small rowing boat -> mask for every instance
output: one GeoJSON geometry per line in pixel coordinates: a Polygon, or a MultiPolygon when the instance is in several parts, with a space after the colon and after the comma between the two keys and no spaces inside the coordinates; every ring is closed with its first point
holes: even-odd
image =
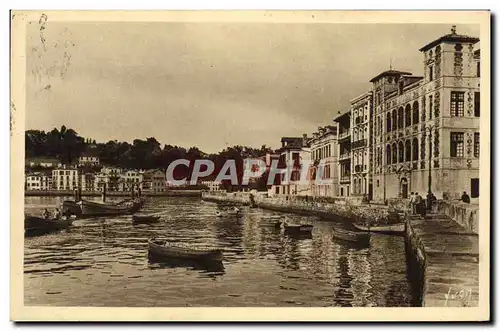
{"type": "Polygon", "coordinates": [[[358,232],[350,231],[345,229],[337,228],[333,228],[333,237],[344,241],[353,243],[362,244],[366,245],[369,244],[370,238],[370,234],[368,233],[362,232],[358,232]]]}
{"type": "Polygon", "coordinates": [[[280,228],[284,229],[285,233],[312,233],[313,227],[313,225],[302,224],[300,225],[294,225],[286,224],[288,223],[282,221],[278,221],[275,225],[276,228],[280,228]]]}
{"type": "Polygon", "coordinates": [[[37,216],[25,215],[25,235],[30,236],[30,235],[46,233],[60,230],[65,229],[72,225],[74,219],[73,217],[67,218],[67,217],[56,219],[50,219],[38,217],[37,216]]]}
{"type": "Polygon", "coordinates": [[[160,220],[160,216],[154,215],[138,214],[134,214],[132,217],[133,223],[136,224],[146,224],[158,222],[160,220]]]}
{"type": "Polygon", "coordinates": [[[168,240],[156,239],[153,238],[148,241],[148,253],[157,257],[170,258],[193,260],[199,260],[222,261],[223,257],[222,250],[218,249],[202,248],[198,248],[178,245],[167,241],[168,240]]]}
{"type": "Polygon", "coordinates": [[[361,231],[370,232],[384,233],[391,234],[400,234],[404,233],[405,229],[405,223],[400,223],[388,225],[387,225],[365,226],[360,224],[353,223],[353,226],[357,229],[361,231]]]}

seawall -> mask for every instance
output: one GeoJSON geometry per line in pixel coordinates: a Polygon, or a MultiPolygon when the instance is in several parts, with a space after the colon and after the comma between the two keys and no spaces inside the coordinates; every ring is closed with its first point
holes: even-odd
{"type": "MultiPolygon", "coordinates": [[[[380,222],[401,220],[406,223],[405,235],[408,275],[415,296],[413,304],[417,306],[432,307],[453,306],[451,307],[478,306],[478,284],[479,270],[478,237],[476,232],[460,224],[442,212],[444,207],[436,207],[437,213],[431,213],[424,217],[408,214],[408,205],[404,202],[389,202],[389,207],[385,206],[364,204],[350,204],[346,200],[338,203],[322,203],[311,199],[276,197],[270,198],[265,195],[254,194],[254,204],[258,207],[278,211],[317,216],[327,219],[332,218],[345,220],[349,222],[369,221],[380,222]]],[[[226,203],[250,204],[250,194],[241,192],[227,193],[204,192],[201,196],[203,200],[226,203]]]]}
{"type": "MultiPolygon", "coordinates": [[[[254,204],[258,207],[271,210],[321,217],[325,219],[342,219],[347,221],[384,223],[390,221],[394,222],[402,216],[397,210],[383,205],[361,204],[357,201],[340,200],[336,203],[317,201],[319,200],[305,197],[268,197],[262,193],[253,195],[254,204]]],[[[250,193],[246,192],[235,192],[231,193],[221,192],[216,193],[210,192],[202,192],[202,200],[225,203],[237,203],[247,205],[251,204],[250,193]]]]}
{"type": "MultiPolygon", "coordinates": [[[[201,197],[201,190],[169,190],[165,192],[141,192],[142,196],[151,197],[157,196],[166,197],[201,197]]],[[[40,191],[34,190],[32,191],[25,191],[25,196],[74,196],[74,191],[60,191],[56,190],[40,191]]],[[[130,197],[132,193],[128,192],[121,192],[109,191],[105,194],[109,197],[130,197]]],[[[98,191],[82,191],[81,195],[86,197],[101,196],[102,193],[98,191]]]]}

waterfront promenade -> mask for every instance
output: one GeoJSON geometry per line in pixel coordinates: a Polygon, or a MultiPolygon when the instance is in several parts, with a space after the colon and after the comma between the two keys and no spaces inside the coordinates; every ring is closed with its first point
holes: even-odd
{"type": "MultiPolygon", "coordinates": [[[[281,197],[272,198],[256,195],[254,199],[256,207],[284,212],[318,216],[327,219],[339,219],[349,222],[369,221],[374,222],[384,222],[396,217],[407,224],[405,236],[407,249],[409,275],[419,292],[419,303],[425,307],[438,307],[451,306],[458,307],[478,305],[479,285],[479,256],[477,228],[477,218],[473,218],[477,213],[470,213],[472,221],[466,224],[475,224],[470,226],[460,224],[440,211],[428,215],[424,218],[416,215],[409,215],[408,210],[404,210],[404,203],[398,205],[403,209],[398,210],[385,206],[365,204],[353,204],[349,205],[347,201],[339,199],[338,203],[328,203],[314,202],[312,198],[307,201],[281,197]]],[[[202,198],[208,201],[250,204],[250,193],[219,193],[203,192],[202,198]]],[[[444,202],[440,202],[437,210],[449,210],[452,208],[443,208],[444,202]]],[[[471,209],[475,207],[470,205],[463,208],[471,209]]]]}

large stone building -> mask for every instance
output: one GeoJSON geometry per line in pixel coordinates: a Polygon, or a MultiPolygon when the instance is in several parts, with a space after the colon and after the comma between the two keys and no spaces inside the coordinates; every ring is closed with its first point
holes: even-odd
{"type": "Polygon", "coordinates": [[[351,143],[350,147],[351,151],[351,186],[352,188],[351,195],[367,196],[370,200],[373,194],[372,173],[372,148],[373,136],[372,131],[373,125],[369,125],[373,122],[372,92],[370,91],[351,100],[350,105],[350,111],[351,143]]]}
{"type": "Polygon", "coordinates": [[[338,131],[338,144],[337,148],[338,152],[338,196],[343,197],[351,195],[351,110],[342,114],[335,118],[333,121],[337,123],[338,131]]]}
{"type": "Polygon", "coordinates": [[[310,181],[311,183],[310,192],[312,196],[323,196],[336,197],[338,190],[338,166],[337,127],[331,126],[326,126],[324,127],[319,127],[317,132],[313,133],[312,137],[309,141],[311,152],[311,160],[314,162],[311,164],[310,175],[310,181]]]}
{"type": "Polygon", "coordinates": [[[80,184],[80,178],[79,174],[80,174],[79,170],[75,168],[63,166],[63,167],[52,170],[53,187],[57,190],[73,190],[79,188],[80,184]]]}
{"type": "Polygon", "coordinates": [[[420,48],[423,56],[423,76],[415,76],[410,73],[394,70],[384,71],[369,81],[373,84],[374,112],[374,119],[371,124],[373,128],[373,180],[374,184],[373,199],[382,201],[394,197],[406,198],[413,190],[425,196],[429,189],[439,198],[458,198],[461,192],[466,191],[474,198],[479,196],[479,117],[480,113],[479,64],[479,51],[473,49],[479,38],[457,34],[454,27],[451,33],[443,36],[420,48]]]}
{"type": "MultiPolygon", "coordinates": [[[[269,193],[273,195],[277,194],[290,196],[291,195],[311,195],[308,179],[306,178],[301,178],[303,168],[311,159],[311,152],[307,136],[305,133],[303,137],[283,137],[281,140],[282,146],[279,150],[280,155],[278,163],[278,167],[282,169],[287,169],[288,172],[280,174],[281,176],[276,184],[272,186],[269,193]]],[[[305,171],[307,175],[308,169],[305,171]]]]}

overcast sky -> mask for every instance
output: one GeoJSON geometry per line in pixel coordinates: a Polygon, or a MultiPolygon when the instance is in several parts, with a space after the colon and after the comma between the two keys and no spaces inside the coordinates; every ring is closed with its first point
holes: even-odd
{"type": "MultiPolygon", "coordinates": [[[[161,143],[187,147],[196,146],[206,152],[214,152],[236,144],[259,147],[263,144],[278,148],[281,136],[299,136],[303,133],[311,134],[319,126],[328,125],[339,112],[346,112],[349,100],[370,89],[369,80],[380,72],[389,69],[391,58],[393,68],[422,75],[422,57],[419,48],[442,35],[450,32],[450,25],[382,25],[323,24],[203,23],[62,23],[47,21],[41,37],[38,21],[29,25],[27,52],[27,129],[49,130],[62,125],[73,128],[81,135],[105,142],[114,139],[131,142],[136,138],[156,137],[161,143]]],[[[456,33],[479,36],[479,26],[459,26],[456,33]]]]}

